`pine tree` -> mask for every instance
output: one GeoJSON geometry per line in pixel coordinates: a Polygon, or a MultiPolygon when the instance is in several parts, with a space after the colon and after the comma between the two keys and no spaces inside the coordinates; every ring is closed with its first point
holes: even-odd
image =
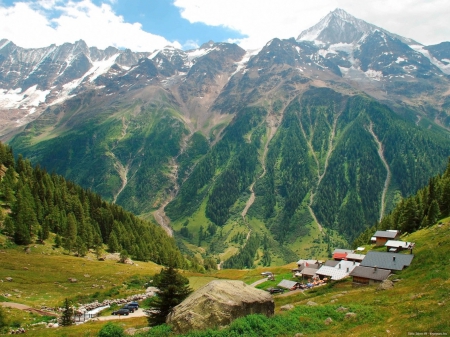
{"type": "Polygon", "coordinates": [[[71,308],[71,304],[67,298],[66,297],[64,304],[64,306],[62,312],[62,316],[60,317],[59,324],[62,326],[69,326],[73,324],[74,324],[74,317],[73,319],[74,312],[72,306],[71,308]]]}
{"type": "Polygon", "coordinates": [[[192,291],[189,285],[189,280],[177,272],[171,264],[169,267],[163,268],[160,273],[154,277],[153,285],[159,289],[155,298],[152,304],[152,310],[148,317],[148,322],[150,326],[159,325],[165,323],[166,318],[175,306],[181,303],[192,291]]]}
{"type": "Polygon", "coordinates": [[[13,237],[15,233],[15,230],[13,221],[11,217],[7,216],[4,221],[4,233],[8,236],[13,237]]]}
{"type": "Polygon", "coordinates": [[[60,238],[59,234],[57,234],[54,241],[56,249],[57,247],[58,249],[61,245],[62,243],[61,236],[60,238]]]}
{"type": "Polygon", "coordinates": [[[120,248],[117,238],[114,232],[113,231],[110,235],[108,242],[108,248],[111,253],[117,252],[120,248]]]}
{"type": "Polygon", "coordinates": [[[76,245],[77,233],[77,222],[75,217],[73,213],[69,213],[67,217],[67,229],[65,234],[64,243],[64,248],[68,250],[69,252],[70,253],[75,245],[76,245]]]}

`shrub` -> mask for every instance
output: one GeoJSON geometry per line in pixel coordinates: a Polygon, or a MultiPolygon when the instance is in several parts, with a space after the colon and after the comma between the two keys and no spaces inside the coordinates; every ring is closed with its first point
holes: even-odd
{"type": "Polygon", "coordinates": [[[124,330],[122,327],[110,322],[105,325],[102,328],[99,332],[98,337],[120,337],[125,336],[124,330]]]}

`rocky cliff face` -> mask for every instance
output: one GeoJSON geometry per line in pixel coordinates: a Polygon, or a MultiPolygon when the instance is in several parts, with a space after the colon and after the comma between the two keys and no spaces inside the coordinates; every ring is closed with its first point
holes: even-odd
{"type": "Polygon", "coordinates": [[[220,280],[216,280],[209,283],[192,294],[184,301],[174,308],[173,312],[169,316],[167,320],[168,324],[172,325],[176,332],[182,333],[192,330],[201,330],[209,328],[222,327],[229,325],[234,319],[252,314],[263,314],[269,316],[274,314],[274,303],[271,295],[265,291],[257,289],[247,285],[243,281],[220,280]]]}

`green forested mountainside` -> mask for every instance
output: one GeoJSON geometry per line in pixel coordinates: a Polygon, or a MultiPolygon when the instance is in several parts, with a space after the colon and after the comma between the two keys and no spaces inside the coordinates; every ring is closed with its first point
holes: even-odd
{"type": "Polygon", "coordinates": [[[425,183],[432,174],[443,168],[450,152],[448,138],[421,128],[397,115],[387,107],[366,96],[346,96],[329,89],[312,89],[295,98],[283,110],[276,101],[269,111],[265,109],[247,108],[240,111],[232,122],[223,132],[223,137],[199,163],[181,188],[177,197],[166,209],[169,216],[174,220],[189,216],[199,209],[202,200],[206,200],[205,216],[216,225],[223,226],[230,218],[230,211],[241,196],[247,192],[250,185],[254,182],[255,200],[248,212],[249,216],[257,218],[264,222],[277,242],[287,244],[308,233],[305,225],[313,221],[313,214],[324,228],[336,230],[351,241],[368,225],[372,225],[402,197],[412,194],[425,183]],[[267,136],[265,119],[276,110],[282,119],[275,135],[268,145],[267,155],[263,158],[263,148],[267,136]]]}
{"type": "Polygon", "coordinates": [[[390,213],[385,216],[373,226],[366,228],[355,240],[353,244],[355,247],[369,243],[373,233],[377,230],[384,230],[395,229],[399,230],[403,233],[411,233],[423,228],[426,228],[436,223],[440,219],[450,216],[450,158],[447,167],[443,174],[439,174],[429,179],[428,184],[424,187],[417,191],[415,195],[402,199],[390,213]]]}
{"type": "MultiPolygon", "coordinates": [[[[49,171],[53,171],[77,183],[98,193],[108,201],[114,201],[135,214],[142,214],[150,211],[166,198],[167,191],[172,187],[171,166],[170,159],[179,154],[183,137],[187,132],[184,124],[177,117],[177,113],[162,96],[161,101],[149,105],[137,100],[130,104],[115,104],[98,107],[89,101],[90,97],[86,96],[82,101],[80,97],[74,102],[70,101],[65,110],[58,108],[48,111],[42,119],[30,124],[24,132],[10,142],[15,151],[22,154],[34,163],[39,163],[49,171]],[[55,128],[50,134],[46,132],[50,125],[55,128]]],[[[189,160],[184,160],[184,171],[189,169],[189,160]]],[[[200,147],[197,151],[206,151],[200,147]]],[[[195,144],[201,141],[195,140],[195,144]]]]}
{"type": "Polygon", "coordinates": [[[257,99],[259,94],[255,91],[252,103],[240,108],[233,117],[227,117],[211,128],[208,135],[193,129],[182,115],[180,108],[165,92],[148,101],[136,99],[131,105],[117,100],[108,105],[96,106],[88,95],[67,101],[65,108],[56,107],[49,110],[9,142],[17,153],[22,153],[33,162],[70,179],[137,214],[145,216],[166,204],[165,213],[170,218],[175,237],[183,251],[195,251],[199,259],[224,261],[237,254],[232,266],[249,266],[249,255],[258,264],[266,265],[290,262],[299,256],[311,258],[328,255],[333,247],[345,246],[352,241],[368,226],[372,226],[391,210],[398,201],[414,193],[434,175],[443,170],[450,152],[448,132],[434,124],[430,129],[424,127],[425,117],[417,122],[400,116],[388,107],[363,94],[341,93],[329,88],[317,88],[302,82],[303,90],[296,91],[284,86],[267,99],[257,99]]]}
{"type": "Polygon", "coordinates": [[[38,166],[33,168],[30,163],[21,156],[15,162],[11,147],[0,144],[0,195],[2,223],[2,232],[14,239],[16,244],[27,245],[38,240],[42,241],[47,239],[52,232],[56,234],[56,242],[60,241],[62,246],[70,253],[75,252],[81,256],[85,255],[88,249],[96,249],[100,254],[103,243],[107,244],[110,252],[124,251],[136,259],[144,261],[153,261],[160,264],[167,264],[170,260],[180,267],[184,265],[184,260],[173,239],[169,237],[160,227],[141,219],[126,211],[120,206],[103,201],[99,195],[89,190],[84,189],[56,174],[49,174],[38,166]]]}

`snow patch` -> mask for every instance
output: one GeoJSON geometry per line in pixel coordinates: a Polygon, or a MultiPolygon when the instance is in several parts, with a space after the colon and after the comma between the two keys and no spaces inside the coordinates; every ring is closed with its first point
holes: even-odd
{"type": "Polygon", "coordinates": [[[401,57],[397,57],[397,60],[394,62],[398,64],[401,62],[403,62],[407,60],[407,59],[401,57]]]}
{"type": "MultiPolygon", "coordinates": [[[[437,67],[444,73],[448,75],[450,75],[450,64],[445,64],[440,61],[432,56],[429,52],[429,51],[425,49],[422,45],[410,45],[411,48],[420,53],[429,59],[431,63],[437,67]]],[[[444,62],[448,61],[447,59],[443,59],[444,62]]]]}
{"type": "Polygon", "coordinates": [[[364,72],[366,76],[374,80],[379,81],[380,81],[382,77],[383,79],[383,75],[381,71],[371,70],[373,69],[369,69],[365,72],[364,72]]]}
{"type": "Polygon", "coordinates": [[[29,88],[24,92],[19,88],[12,90],[0,89],[0,107],[7,109],[16,109],[21,108],[25,109],[29,107],[37,107],[41,103],[45,102],[47,96],[50,92],[50,90],[41,91],[37,89],[37,85],[29,88]]]}
{"type": "MultiPolygon", "coordinates": [[[[236,70],[230,75],[230,78],[243,69],[247,64],[251,57],[256,55],[262,50],[260,49],[256,49],[254,50],[250,50],[246,51],[246,52],[241,60],[235,63],[237,66],[236,70]]],[[[244,72],[245,74],[245,70],[244,68],[244,72]]]]}
{"type": "Polygon", "coordinates": [[[115,61],[120,54],[118,53],[108,59],[101,61],[97,61],[93,62],[93,66],[91,68],[86,74],[85,76],[90,76],[89,81],[92,82],[98,77],[103,74],[107,72],[115,62],[115,61]]]}
{"type": "Polygon", "coordinates": [[[1,49],[10,43],[10,42],[11,41],[7,40],[0,46],[0,50],[1,49]]]}

